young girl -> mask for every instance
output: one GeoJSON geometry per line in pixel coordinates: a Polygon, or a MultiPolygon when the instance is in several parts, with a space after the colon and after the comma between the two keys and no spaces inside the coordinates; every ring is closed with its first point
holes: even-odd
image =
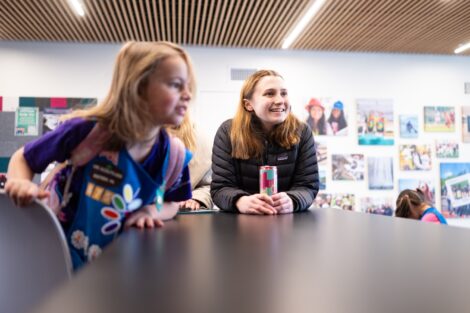
{"type": "MultiPolygon", "coordinates": [[[[178,202],[192,198],[187,165],[190,159],[190,152],[183,156],[184,161],[179,178],[171,187],[164,188],[169,159],[171,140],[161,125],[179,125],[183,119],[194,91],[194,79],[193,70],[188,56],[179,46],[164,42],[129,42],[123,46],[117,57],[110,89],[107,96],[101,104],[87,110],[77,111],[55,130],[15,152],[9,164],[6,192],[18,206],[25,206],[34,199],[45,199],[50,195],[31,181],[34,173],[41,173],[52,161],[63,162],[77,155],[77,147],[96,130],[100,129],[99,134],[106,134],[102,149],[84,165],[76,168],[70,188],[72,197],[62,209],[59,216],[68,240],[75,269],[99,255],[102,249],[125,227],[136,226],[140,228],[163,226],[161,220],[172,218],[178,210],[178,202]],[[163,193],[165,202],[160,200],[163,193]]],[[[57,177],[69,176],[70,167],[65,167],[57,177]]]]}
{"type": "Polygon", "coordinates": [[[333,105],[333,107],[330,115],[327,121],[331,128],[334,135],[335,135],[339,132],[347,127],[347,123],[344,114],[344,106],[342,102],[340,101],[336,101],[333,105]]]}
{"type": "Polygon", "coordinates": [[[435,208],[429,205],[426,200],[425,195],[420,189],[413,190],[409,189],[404,189],[399,195],[396,201],[396,216],[406,218],[417,219],[428,222],[444,224],[447,224],[447,222],[443,215],[435,208]]]}
{"type": "Polygon", "coordinates": [[[328,135],[332,133],[331,126],[327,123],[325,115],[325,109],[319,100],[312,98],[309,102],[305,107],[309,114],[309,115],[306,121],[307,125],[309,125],[314,135],[328,135]]]}
{"type": "Polygon", "coordinates": [[[192,199],[180,202],[179,207],[181,211],[185,210],[196,211],[200,209],[213,209],[213,203],[210,194],[210,188],[212,171],[211,170],[211,146],[201,132],[197,130],[192,122],[189,114],[186,115],[182,123],[176,127],[169,128],[169,132],[182,140],[187,148],[193,153],[193,158],[189,164],[189,168],[191,180],[192,192],[192,199]]]}
{"type": "Polygon", "coordinates": [[[211,194],[214,202],[221,210],[252,214],[273,214],[307,210],[311,205],[319,189],[318,170],[313,136],[310,129],[292,114],[287,92],[283,79],[277,72],[270,70],[260,70],[253,74],[245,81],[241,91],[239,104],[235,117],[223,123],[218,129],[214,142],[212,161],[213,177],[212,175],[211,194]],[[277,166],[278,186],[278,193],[271,196],[259,192],[259,167],[264,165],[277,166]]]}

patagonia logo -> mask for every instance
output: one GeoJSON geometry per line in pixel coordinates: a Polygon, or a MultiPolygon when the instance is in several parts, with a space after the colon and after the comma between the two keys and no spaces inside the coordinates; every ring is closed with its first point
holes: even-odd
{"type": "Polygon", "coordinates": [[[277,156],[277,161],[284,161],[288,159],[288,154],[286,153],[284,153],[277,156]]]}

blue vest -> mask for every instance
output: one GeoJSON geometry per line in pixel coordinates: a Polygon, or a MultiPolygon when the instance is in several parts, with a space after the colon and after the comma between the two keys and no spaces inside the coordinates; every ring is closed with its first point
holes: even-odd
{"type": "Polygon", "coordinates": [[[420,220],[427,214],[434,214],[438,219],[441,224],[447,224],[447,222],[443,215],[436,209],[433,207],[429,207],[431,208],[426,209],[421,216],[420,220]]]}
{"type": "Polygon", "coordinates": [[[70,248],[74,270],[76,270],[88,261],[96,258],[105,246],[111,242],[121,231],[126,216],[143,206],[154,203],[156,198],[156,193],[164,183],[164,179],[168,162],[170,149],[168,146],[162,170],[156,179],[152,178],[142,166],[134,161],[125,148],[118,152],[104,152],[95,157],[85,165],[83,184],[80,192],[76,215],[67,234],[67,238],[70,248]]]}

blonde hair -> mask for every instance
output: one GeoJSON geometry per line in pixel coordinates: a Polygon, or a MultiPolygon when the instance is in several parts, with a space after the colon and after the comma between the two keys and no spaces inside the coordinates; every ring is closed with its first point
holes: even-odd
{"type": "Polygon", "coordinates": [[[88,109],[75,111],[64,118],[82,117],[88,119],[95,119],[113,135],[107,148],[118,149],[126,143],[132,143],[145,140],[154,125],[149,109],[143,98],[143,93],[149,81],[149,77],[158,66],[167,58],[177,56],[181,57],[187,65],[189,90],[193,95],[195,91],[195,77],[191,61],[188,54],[178,45],[168,42],[139,42],[131,41],[123,45],[116,58],[111,85],[106,98],[98,105],[88,109]]]}
{"type": "MultiPolygon", "coordinates": [[[[282,78],[280,74],[272,70],[259,70],[246,79],[242,87],[237,111],[233,119],[230,136],[232,147],[232,157],[240,159],[261,158],[264,150],[264,140],[261,134],[261,129],[260,122],[254,112],[248,112],[244,106],[245,99],[251,99],[258,83],[263,77],[270,76],[274,76],[282,78]]],[[[300,141],[299,129],[301,122],[289,111],[288,115],[285,121],[275,126],[268,135],[269,139],[275,142],[285,149],[289,149],[300,141]]]]}
{"type": "Polygon", "coordinates": [[[182,140],[187,149],[194,153],[196,149],[196,142],[194,126],[191,121],[189,112],[186,113],[182,122],[180,125],[172,127],[167,127],[168,132],[182,140]]]}

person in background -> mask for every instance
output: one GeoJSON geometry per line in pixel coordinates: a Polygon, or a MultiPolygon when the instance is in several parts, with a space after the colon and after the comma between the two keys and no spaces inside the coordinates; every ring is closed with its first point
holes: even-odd
{"type": "Polygon", "coordinates": [[[336,101],[333,105],[333,107],[329,117],[327,121],[331,128],[333,135],[335,135],[339,132],[347,127],[347,123],[345,117],[344,110],[344,106],[342,102],[340,101],[336,101]]]}
{"type": "Polygon", "coordinates": [[[309,115],[306,121],[307,124],[311,129],[314,135],[328,135],[332,134],[331,126],[326,122],[325,109],[319,100],[315,98],[311,98],[309,102],[305,107],[309,115]]]}
{"type": "Polygon", "coordinates": [[[190,210],[191,211],[195,211],[201,209],[213,209],[213,202],[210,193],[210,188],[212,172],[211,167],[211,150],[212,148],[206,137],[199,131],[191,121],[190,115],[187,113],[182,123],[178,126],[169,128],[169,132],[182,140],[185,145],[193,154],[193,158],[189,164],[189,168],[192,190],[192,199],[180,202],[179,207],[180,211],[190,210]]]}
{"type": "Polygon", "coordinates": [[[259,70],[246,79],[241,90],[237,111],[233,119],[225,121],[219,128],[214,139],[212,158],[212,168],[213,172],[211,188],[211,194],[215,205],[222,210],[247,214],[273,214],[294,212],[306,210],[312,205],[319,188],[319,178],[313,134],[309,127],[297,119],[291,112],[287,88],[281,75],[272,70],[259,70]],[[277,166],[278,193],[270,195],[260,193],[260,167],[266,165],[277,166]]]}
{"type": "Polygon", "coordinates": [[[447,224],[447,222],[443,215],[435,208],[433,207],[426,201],[425,194],[419,189],[414,190],[410,189],[404,189],[399,195],[396,201],[396,211],[395,215],[399,217],[415,219],[427,222],[442,224],[447,224]]]}
{"type": "MultiPolygon", "coordinates": [[[[177,45],[166,42],[128,42],[121,49],[116,60],[110,89],[106,97],[100,105],[73,113],[59,127],[15,152],[10,161],[8,171],[8,180],[5,187],[6,192],[18,206],[24,206],[36,199],[44,199],[56,193],[43,190],[31,181],[34,173],[41,173],[52,161],[63,162],[70,159],[92,133],[106,134],[102,150],[81,166],[75,168],[70,188],[71,198],[58,214],[69,244],[74,270],[99,255],[104,247],[108,244],[126,227],[152,228],[162,226],[162,220],[173,218],[177,213],[180,202],[191,198],[188,163],[191,157],[190,152],[184,150],[178,159],[181,171],[174,176],[180,178],[166,187],[167,164],[175,161],[170,156],[170,144],[184,145],[176,139],[171,139],[163,125],[178,125],[182,122],[195,89],[195,80],[190,59],[186,52],[177,45]]],[[[72,177],[67,166],[54,177],[72,177]]],[[[99,142],[92,142],[86,149],[79,151],[83,154],[99,142]]]]}

